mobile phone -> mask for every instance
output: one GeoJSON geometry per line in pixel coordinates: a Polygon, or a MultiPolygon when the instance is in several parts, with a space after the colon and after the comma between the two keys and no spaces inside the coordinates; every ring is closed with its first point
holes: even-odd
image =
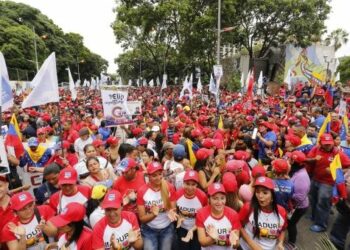
{"type": "Polygon", "coordinates": [[[256,139],[257,134],[258,130],[257,128],[254,128],[252,136],[253,141],[255,139],[256,139]]]}

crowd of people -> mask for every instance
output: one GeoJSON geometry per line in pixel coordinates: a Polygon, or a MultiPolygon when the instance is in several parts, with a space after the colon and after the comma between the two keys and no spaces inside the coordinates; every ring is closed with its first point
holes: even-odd
{"type": "Polygon", "coordinates": [[[332,104],[325,100],[330,87],[298,82],[292,94],[281,86],[281,92],[250,98],[237,92],[221,89],[219,103],[204,90],[200,94],[194,89],[191,96],[187,93],[179,99],[180,87],[171,86],[161,91],[159,87],[129,87],[128,99],[142,101],[141,112],[133,116],[133,124],[108,127],[104,118],[100,91],[79,87],[77,99],[73,101],[68,90],[60,89],[60,102],[22,110],[20,106],[24,95],[15,96],[15,104],[11,110],[2,113],[3,124],[10,126],[15,116],[22,136],[20,145],[6,145],[10,174],[0,176],[0,249],[18,250],[23,249],[128,249],[163,250],[180,249],[184,250],[265,249],[296,249],[298,242],[298,226],[302,217],[312,220],[311,231],[315,233],[330,231],[329,238],[338,249],[344,249],[350,226],[350,171],[346,171],[350,164],[350,133],[348,129],[348,108],[340,113],[342,103],[350,103],[350,86],[340,85],[332,86],[332,104]],[[332,166],[338,162],[336,174],[343,178],[335,178],[332,166]],[[335,223],[329,224],[330,213],[336,214],[335,223]]]}

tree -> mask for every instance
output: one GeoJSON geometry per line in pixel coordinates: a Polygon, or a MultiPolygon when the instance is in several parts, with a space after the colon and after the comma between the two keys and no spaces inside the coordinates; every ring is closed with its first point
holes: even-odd
{"type": "Polygon", "coordinates": [[[325,44],[328,46],[334,46],[336,52],[342,45],[347,44],[348,40],[349,33],[342,29],[336,29],[329,34],[325,40],[325,44]]]}
{"type": "Polygon", "coordinates": [[[82,73],[80,78],[90,78],[92,74],[97,75],[108,65],[107,61],[92,52],[84,46],[83,39],[79,34],[69,33],[66,34],[46,16],[40,13],[40,11],[27,5],[6,1],[0,1],[0,49],[3,53],[7,63],[10,79],[27,80],[31,80],[34,76],[36,72],[34,41],[36,41],[38,61],[41,65],[51,52],[56,51],[58,81],[68,81],[68,77],[66,69],[69,66],[73,72],[77,72],[77,57],[85,62],[81,68],[82,73]],[[20,76],[19,72],[26,72],[20,76]]]}
{"type": "MultiPolygon", "coordinates": [[[[178,73],[185,75],[196,66],[200,66],[202,71],[209,75],[215,62],[217,23],[217,0],[200,1],[196,0],[170,0],[166,1],[158,0],[139,0],[135,1],[125,0],[120,0],[116,10],[116,19],[113,26],[117,41],[124,49],[141,51],[144,59],[153,64],[154,68],[153,75],[160,75],[165,64],[167,73],[170,65],[178,73]]],[[[233,31],[221,33],[222,44],[232,44],[239,49],[246,49],[250,57],[262,57],[271,46],[284,44],[292,40],[295,45],[304,46],[310,45],[311,41],[322,34],[325,28],[324,23],[330,10],[329,0],[282,0],[278,1],[270,0],[224,0],[222,8],[222,27],[233,27],[233,31]],[[260,50],[254,54],[254,48],[258,43],[260,50]]],[[[129,74],[122,66],[119,70],[120,75],[129,74]]],[[[137,64],[137,58],[133,59],[133,64],[137,64]]]]}
{"type": "Polygon", "coordinates": [[[340,80],[343,84],[344,83],[349,80],[350,80],[350,56],[346,56],[348,57],[344,57],[340,58],[340,63],[337,69],[338,72],[340,72],[340,80]]]}

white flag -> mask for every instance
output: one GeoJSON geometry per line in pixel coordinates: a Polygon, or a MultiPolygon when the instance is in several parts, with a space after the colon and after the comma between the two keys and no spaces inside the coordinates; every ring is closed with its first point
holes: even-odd
{"type": "Polygon", "coordinates": [[[128,84],[128,86],[131,86],[132,85],[132,81],[133,80],[129,79],[128,84]]]}
{"type": "Polygon", "coordinates": [[[340,73],[338,70],[336,77],[335,78],[335,82],[339,82],[340,80],[340,73]]]}
{"type": "Polygon", "coordinates": [[[96,89],[97,85],[96,81],[93,76],[92,78],[91,76],[91,82],[90,89],[96,89]]]}
{"type": "Polygon", "coordinates": [[[261,70],[260,73],[258,80],[258,88],[261,89],[263,85],[263,73],[261,70]]]}
{"type": "Polygon", "coordinates": [[[288,87],[289,92],[290,91],[292,87],[291,84],[291,69],[288,69],[287,75],[286,76],[284,80],[284,83],[286,83],[288,87]]]}
{"type": "Polygon", "coordinates": [[[153,79],[147,84],[151,87],[154,87],[154,80],[153,79]]]}
{"type": "Polygon", "coordinates": [[[80,87],[81,81],[82,80],[78,79],[75,84],[75,87],[78,88],[80,87]]]}
{"type": "Polygon", "coordinates": [[[136,82],[137,86],[138,88],[140,85],[140,80],[138,78],[136,82]]]}
{"type": "Polygon", "coordinates": [[[148,86],[147,85],[146,79],[143,79],[143,81],[142,86],[144,87],[148,86]]]}
{"type": "Polygon", "coordinates": [[[214,79],[212,74],[211,74],[209,86],[209,92],[215,95],[217,95],[217,85],[214,79]]]}
{"type": "Polygon", "coordinates": [[[71,92],[73,102],[75,100],[77,96],[77,92],[76,92],[73,79],[71,73],[70,68],[67,68],[69,80],[69,88],[71,92]]]}
{"type": "Polygon", "coordinates": [[[184,95],[186,89],[188,89],[189,82],[188,81],[188,77],[187,75],[183,83],[183,87],[180,93],[180,97],[181,99],[184,95]]]}
{"type": "Polygon", "coordinates": [[[160,86],[160,80],[158,76],[156,79],[156,86],[160,86]]]}
{"type": "Polygon", "coordinates": [[[6,63],[3,55],[0,51],[0,105],[2,109],[2,112],[8,109],[13,106],[13,98],[12,87],[11,89],[7,68],[6,63]]]}
{"type": "Polygon", "coordinates": [[[32,107],[33,106],[37,106],[53,102],[59,102],[58,80],[57,77],[56,61],[55,52],[53,52],[45,61],[36,75],[32,82],[32,86],[34,86],[34,88],[31,92],[23,102],[22,104],[22,108],[32,107]]]}
{"type": "Polygon", "coordinates": [[[163,74],[163,79],[161,89],[162,90],[167,88],[166,79],[167,81],[167,74],[163,74]]]}
{"type": "Polygon", "coordinates": [[[249,69],[248,73],[245,84],[245,86],[247,89],[249,85],[249,81],[251,76],[251,72],[249,69]]]}
{"type": "Polygon", "coordinates": [[[241,88],[243,91],[245,86],[244,79],[244,74],[242,71],[241,76],[240,82],[241,86],[241,88]]]}
{"type": "Polygon", "coordinates": [[[200,94],[202,91],[202,87],[203,89],[201,82],[201,78],[199,77],[197,85],[197,90],[200,94]]]}
{"type": "Polygon", "coordinates": [[[101,84],[107,83],[108,81],[108,76],[104,75],[101,71],[100,76],[101,81],[100,79],[101,84]]]}

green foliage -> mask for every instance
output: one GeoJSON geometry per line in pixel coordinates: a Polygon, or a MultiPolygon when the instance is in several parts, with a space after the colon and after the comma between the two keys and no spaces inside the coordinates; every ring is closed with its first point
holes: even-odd
{"type": "MultiPolygon", "coordinates": [[[[70,66],[72,73],[77,73],[77,64],[80,63],[80,73],[82,80],[85,78],[89,79],[92,75],[99,75],[102,70],[108,65],[107,61],[92,52],[84,46],[83,39],[79,34],[71,33],[66,34],[46,16],[40,13],[40,11],[27,5],[8,1],[0,1],[0,51],[4,54],[10,75],[10,79],[31,80],[34,76],[36,72],[34,40],[36,41],[39,66],[41,65],[51,52],[56,51],[58,77],[59,81],[68,81],[68,77],[66,68],[70,66]],[[26,73],[19,76],[18,71],[26,73]]],[[[72,78],[77,79],[77,74],[74,74],[72,78]]]]}
{"type": "Polygon", "coordinates": [[[343,84],[344,83],[349,80],[350,80],[350,56],[345,57],[341,58],[340,59],[340,63],[337,70],[338,71],[340,72],[340,80],[343,84]]]}
{"type": "MultiPolygon", "coordinates": [[[[217,16],[218,0],[212,0],[151,0],[118,0],[118,6],[115,10],[116,14],[116,19],[113,25],[114,32],[118,42],[127,52],[116,59],[119,65],[119,74],[124,77],[137,78],[140,73],[136,70],[140,58],[147,63],[147,68],[140,74],[145,77],[149,75],[153,77],[161,75],[165,64],[166,71],[170,77],[187,75],[195,67],[201,67],[202,72],[209,75],[215,62],[217,31],[217,16]]],[[[224,0],[222,4],[222,27],[233,27],[232,32],[221,32],[222,44],[232,44],[240,50],[244,50],[251,56],[262,57],[271,46],[284,44],[288,42],[305,47],[322,34],[325,29],[324,23],[330,10],[329,0],[262,0],[224,0]]]]}
{"type": "Polygon", "coordinates": [[[325,44],[328,46],[332,45],[333,46],[334,46],[336,52],[344,43],[345,45],[348,41],[349,32],[348,34],[345,30],[340,29],[336,29],[329,34],[325,40],[325,44]]]}

